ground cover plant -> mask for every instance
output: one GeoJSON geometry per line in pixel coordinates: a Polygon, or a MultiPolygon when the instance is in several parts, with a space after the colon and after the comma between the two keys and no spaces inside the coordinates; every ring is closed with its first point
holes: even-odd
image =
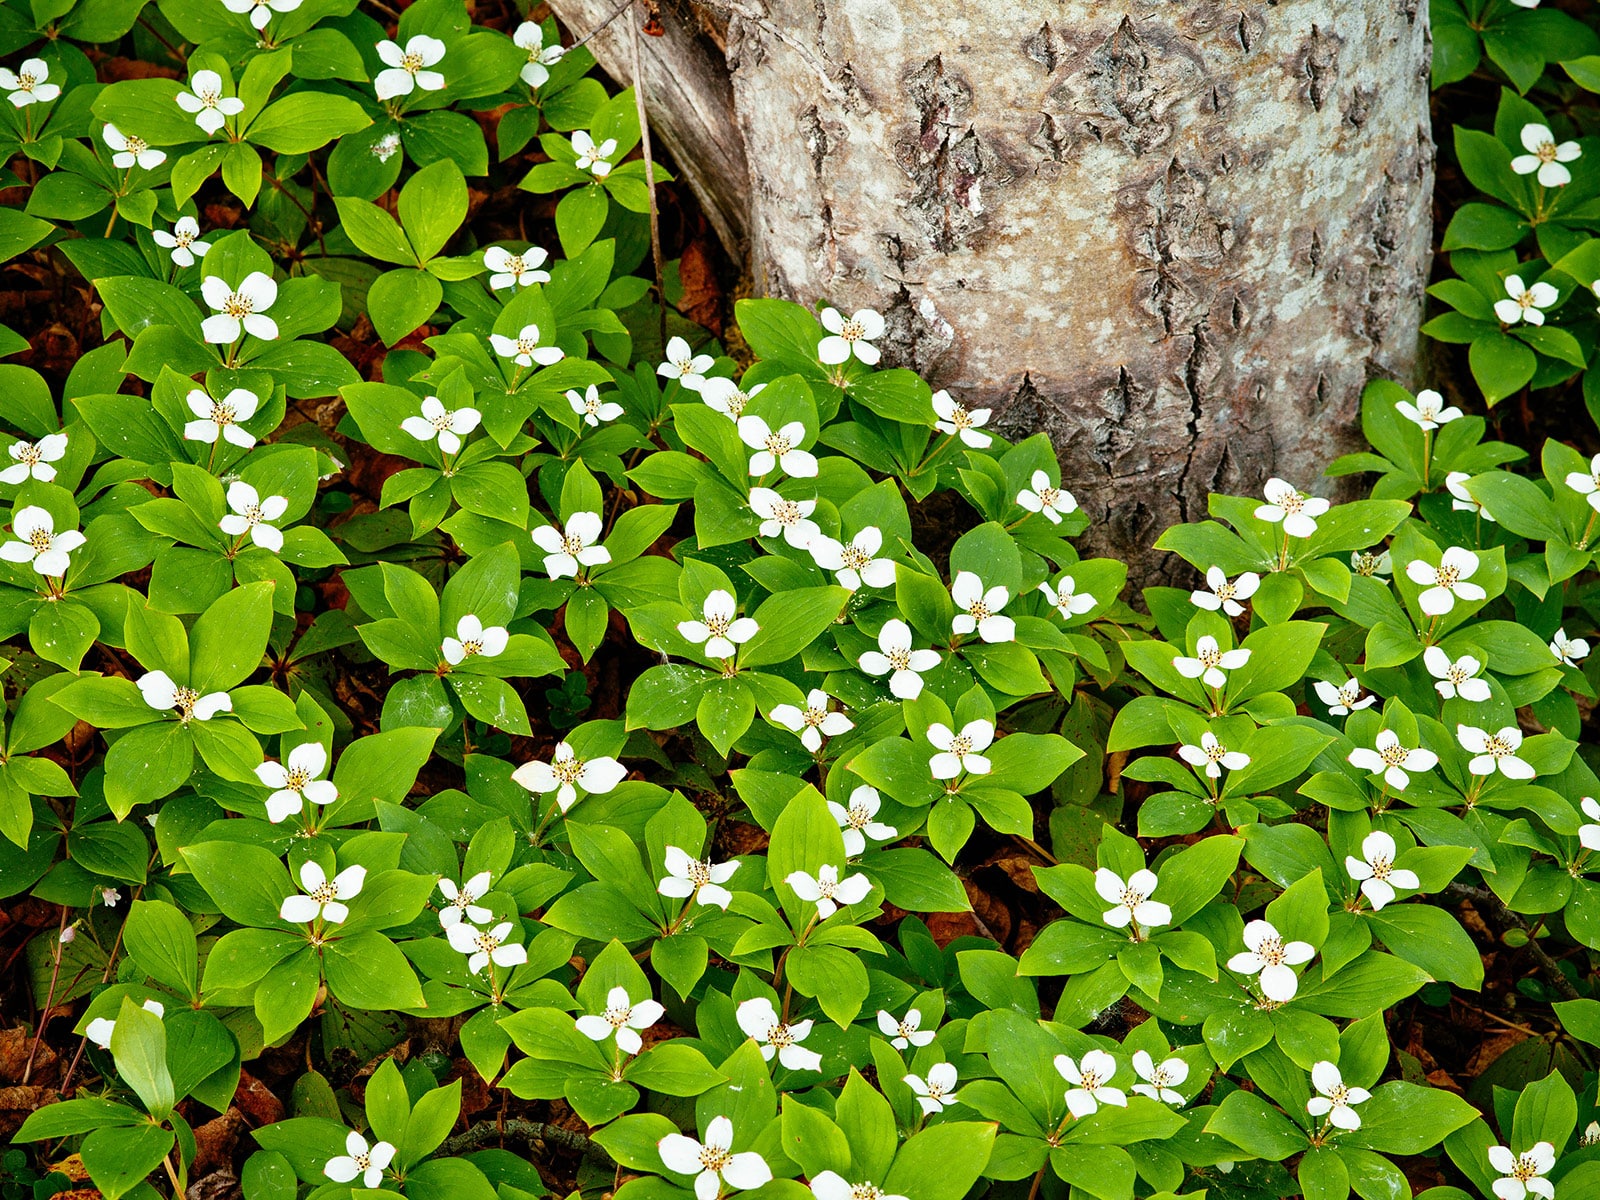
{"type": "Polygon", "coordinates": [[[1492,133],[1462,123],[1460,177],[1488,194],[1455,210],[1434,334],[1471,347],[1449,395],[1376,381],[1362,404],[1367,450],[1329,465],[1360,484],[1334,505],[1297,479],[1226,497],[1158,543],[1193,568],[1194,586],[1126,592],[1127,565],[1074,550],[1086,522],[1043,434],[1010,445],[981,411],[878,359],[879,315],[747,298],[725,340],[687,318],[706,284],[692,254],[656,261],[670,171],[642,154],[637,97],[608,88],[551,20],[424,0],[396,12],[343,0],[44,0],[0,7],[8,197],[0,243],[35,289],[1,338],[0,394],[5,723],[0,742],[0,869],[10,1027],[0,1038],[5,1196],[81,1194],[521,1200],[544,1195],[959,1200],[965,1196],[1519,1199],[1599,1195],[1600,788],[1591,732],[1600,456],[1473,414],[1529,385],[1588,392],[1596,145],[1567,133],[1600,43],[1577,19],[1506,2],[1435,7],[1438,83],[1499,105],[1492,133]]]}

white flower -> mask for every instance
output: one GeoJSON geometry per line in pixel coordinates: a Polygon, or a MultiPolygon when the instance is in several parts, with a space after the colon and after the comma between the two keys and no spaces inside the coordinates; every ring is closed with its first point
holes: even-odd
{"type": "Polygon", "coordinates": [[[1522,781],[1534,778],[1537,772],[1530,764],[1515,756],[1524,739],[1520,729],[1514,726],[1505,726],[1493,735],[1480,728],[1462,724],[1457,727],[1458,739],[1463,749],[1474,756],[1469,762],[1468,769],[1474,776],[1491,776],[1497,770],[1508,779],[1522,781]]]}
{"type": "Polygon", "coordinates": [[[539,23],[527,20],[518,26],[513,35],[513,44],[527,52],[527,62],[520,70],[520,79],[533,89],[540,87],[549,80],[549,67],[559,62],[565,53],[559,44],[547,48],[542,45],[543,31],[539,23]]]}
{"type": "Polygon", "coordinates": [[[903,1196],[887,1194],[878,1186],[870,1182],[851,1183],[833,1171],[823,1171],[810,1180],[810,1189],[816,1200],[908,1200],[903,1196]]]}
{"type": "Polygon", "coordinates": [[[1065,1092],[1065,1099],[1069,1110],[1075,1118],[1082,1119],[1097,1111],[1101,1103],[1126,1108],[1127,1095],[1120,1089],[1107,1086],[1107,1081],[1114,1075],[1116,1067],[1115,1060],[1105,1051],[1096,1049],[1085,1053],[1080,1062],[1064,1054],[1055,1056],[1054,1065],[1063,1078],[1074,1086],[1065,1092]]]}
{"type": "Polygon", "coordinates": [[[758,1043],[764,1060],[769,1061],[775,1056],[786,1069],[800,1071],[818,1071],[821,1065],[821,1056],[798,1045],[813,1029],[813,1021],[807,1020],[785,1025],[767,997],[755,997],[741,1002],[736,1009],[736,1021],[743,1032],[758,1043]]]}
{"type": "Polygon", "coordinates": [[[754,450],[748,468],[750,476],[759,477],[764,476],[776,469],[792,477],[815,477],[818,473],[817,459],[810,452],[797,448],[807,435],[803,422],[790,421],[774,432],[760,416],[748,415],[737,419],[737,432],[744,444],[754,450]]]}
{"type": "Polygon", "coordinates": [[[299,877],[304,893],[285,898],[280,908],[280,919],[291,922],[309,922],[320,918],[335,923],[343,923],[350,913],[344,901],[360,893],[366,876],[366,868],[359,865],[349,866],[329,881],[323,868],[315,860],[308,860],[300,868],[299,877]]]}
{"type": "Polygon", "coordinates": [[[1254,517],[1275,524],[1281,522],[1288,537],[1307,538],[1317,531],[1316,519],[1329,511],[1330,502],[1323,498],[1306,495],[1282,479],[1274,477],[1265,484],[1264,493],[1267,503],[1259,506],[1254,511],[1254,517]]]}
{"type": "Polygon", "coordinates": [[[1470,473],[1463,471],[1453,471],[1446,475],[1445,486],[1452,498],[1452,509],[1456,511],[1465,511],[1475,513],[1487,522],[1496,523],[1496,519],[1489,510],[1472,496],[1466,485],[1472,477],[1470,473]]]}
{"type": "Polygon", "coordinates": [[[68,437],[64,432],[44,436],[36,443],[19,440],[8,446],[8,454],[15,464],[0,472],[0,483],[19,485],[30,478],[43,482],[53,481],[57,473],[56,468],[50,464],[62,459],[67,449],[68,437]]]}
{"type": "Polygon", "coordinates": [[[636,1003],[631,1001],[626,988],[617,985],[609,990],[605,1009],[600,1015],[587,1014],[577,1018],[576,1025],[579,1032],[597,1043],[614,1034],[617,1048],[626,1054],[637,1055],[644,1045],[638,1031],[652,1027],[664,1014],[664,1006],[649,996],[636,1003]]]}
{"type": "Polygon", "coordinates": [[[1395,899],[1397,888],[1411,890],[1420,888],[1420,879],[1413,870],[1395,868],[1396,844],[1392,836],[1379,829],[1368,834],[1361,844],[1362,858],[1347,855],[1345,863],[1348,874],[1360,884],[1360,890],[1376,912],[1395,899]]]}
{"type": "Polygon", "coordinates": [[[212,399],[205,391],[197,388],[187,393],[187,404],[198,419],[186,423],[183,430],[184,439],[215,443],[219,437],[242,450],[255,446],[256,438],[242,427],[241,423],[250,419],[255,415],[260,400],[255,394],[242,388],[234,388],[220,401],[212,399]]]}
{"type": "Polygon", "coordinates": [[[337,788],[331,781],[320,778],[328,764],[328,753],[320,742],[307,742],[294,747],[289,753],[285,763],[268,760],[255,767],[256,776],[264,786],[275,789],[265,802],[269,821],[276,824],[303,811],[305,801],[320,805],[329,805],[337,799],[337,788]]]}
{"type": "MultiPolygon", "coordinates": [[[[498,334],[490,334],[491,347],[502,357],[512,359],[518,366],[527,367],[536,362],[543,366],[548,366],[560,361],[565,356],[563,350],[556,346],[540,346],[540,329],[535,323],[523,327],[516,338],[498,334]]],[[[577,393],[569,392],[569,397],[577,393]]],[[[590,392],[595,390],[591,385],[590,392]]]]}
{"type": "Polygon", "coordinates": [[[1249,765],[1250,759],[1244,752],[1228,750],[1208,729],[1202,736],[1199,746],[1186,744],[1179,747],[1179,756],[1193,767],[1203,767],[1207,778],[1218,779],[1224,766],[1231,771],[1239,770],[1249,765]]]}
{"type": "Polygon", "coordinates": [[[1423,653],[1423,663],[1437,681],[1435,687],[1441,697],[1446,699],[1458,697],[1467,701],[1478,703],[1488,700],[1491,693],[1487,680],[1478,677],[1483,665],[1472,655],[1464,655],[1452,662],[1448,654],[1438,646],[1430,646],[1423,653]]]}
{"type": "Polygon", "coordinates": [[[526,947],[520,943],[506,944],[506,938],[510,936],[513,928],[511,921],[502,922],[488,930],[483,930],[466,921],[462,921],[448,927],[446,935],[450,945],[460,953],[468,956],[468,971],[473,974],[479,973],[492,961],[496,966],[511,967],[521,965],[527,961],[526,947]]]}
{"type": "Polygon", "coordinates": [[[165,162],[167,157],[164,151],[150,147],[143,138],[133,135],[125,135],[115,125],[107,124],[102,131],[102,136],[108,147],[113,150],[112,165],[119,169],[130,169],[136,164],[143,169],[152,170],[165,162]]]}
{"type": "Polygon", "coordinates": [[[1091,611],[1098,603],[1097,598],[1089,593],[1078,594],[1075,590],[1076,582],[1070,574],[1064,574],[1053,589],[1048,582],[1041,582],[1038,590],[1047,598],[1047,602],[1059,612],[1063,620],[1070,620],[1091,611]]]}
{"type": "Polygon", "coordinates": [[[815,877],[803,871],[795,871],[785,877],[785,881],[800,900],[816,904],[819,919],[827,920],[842,906],[848,906],[863,902],[870,892],[872,886],[866,875],[858,873],[839,879],[839,868],[831,864],[821,865],[815,877]]]}
{"type": "Polygon", "coordinates": [[[244,103],[240,98],[222,96],[223,84],[220,74],[213,70],[203,69],[194,73],[190,81],[190,90],[180,92],[176,98],[178,106],[185,112],[195,116],[195,123],[210,137],[225,125],[227,117],[236,116],[244,110],[244,103]]]}
{"type": "Polygon", "coordinates": [[[797,734],[806,750],[814,754],[821,749],[823,737],[838,737],[854,728],[854,723],[842,712],[829,710],[830,696],[820,689],[812,689],[807,696],[804,710],[793,704],[781,704],[773,707],[769,715],[773,721],[797,734]]]}
{"type": "Polygon", "coordinates": [[[374,81],[377,100],[382,101],[411,94],[413,90],[438,91],[446,87],[446,80],[440,72],[427,69],[437,65],[447,53],[445,43],[431,36],[417,35],[408,39],[404,48],[391,40],[378,41],[376,48],[378,56],[388,69],[380,71],[374,81]]]}
{"type": "Polygon", "coordinates": [[[1487,593],[1480,585],[1468,582],[1479,567],[1479,556],[1470,550],[1452,546],[1443,551],[1440,566],[1436,568],[1423,560],[1415,559],[1406,564],[1406,574],[1412,582],[1425,589],[1419,595],[1418,604],[1424,614],[1435,617],[1450,613],[1457,598],[1469,602],[1485,600],[1487,593]]]}
{"type": "Polygon", "coordinates": [[[977,719],[967,723],[958,734],[939,721],[930,724],[926,732],[927,739],[937,752],[930,759],[930,770],[935,780],[953,780],[964,772],[976,775],[989,774],[992,762],[982,752],[992,744],[995,730],[994,723],[986,719],[977,719]]]}
{"type": "Polygon", "coordinates": [[[1030,489],[1024,489],[1019,492],[1016,499],[1019,505],[1030,512],[1041,513],[1053,524],[1059,524],[1062,516],[1077,511],[1078,505],[1074,496],[1070,492],[1052,485],[1047,473],[1042,470],[1036,470],[1031,474],[1030,489]]]}
{"type": "Polygon", "coordinates": [[[931,1044],[936,1036],[935,1029],[924,1030],[920,1029],[921,1013],[917,1008],[908,1009],[904,1019],[897,1019],[885,1010],[878,1010],[877,1021],[880,1031],[885,1037],[891,1039],[891,1045],[898,1050],[904,1050],[912,1046],[921,1047],[931,1044]]]}
{"type": "Polygon", "coordinates": [[[863,652],[859,660],[859,667],[868,674],[878,676],[889,674],[890,693],[898,699],[915,700],[924,686],[920,675],[937,667],[940,661],[938,653],[928,649],[916,650],[912,648],[912,634],[909,626],[901,619],[895,618],[885,623],[879,635],[879,650],[863,652]]]}
{"type": "Polygon", "coordinates": [[[1134,1092],[1159,1102],[1181,1106],[1186,1102],[1182,1094],[1175,1089],[1187,1080],[1189,1067],[1186,1061],[1176,1056],[1170,1057],[1157,1064],[1146,1050],[1137,1050],[1132,1057],[1132,1065],[1137,1075],[1146,1082],[1133,1085],[1134,1092]]]}
{"type": "MultiPolygon", "coordinates": [[[[513,254],[502,246],[491,246],[483,251],[484,264],[492,273],[487,281],[492,290],[525,287],[549,282],[551,277],[548,271],[540,269],[549,256],[543,248],[532,246],[519,254],[513,254]]],[[[537,326],[531,326],[533,339],[537,341],[537,326]]],[[[524,336],[528,335],[528,329],[524,329],[524,336]]]]}
{"type": "Polygon", "coordinates": [[[914,1093],[925,1115],[933,1115],[941,1112],[949,1105],[958,1101],[956,1068],[951,1063],[944,1062],[933,1065],[928,1071],[926,1080],[916,1075],[906,1075],[902,1080],[914,1093]]]}
{"type": "Polygon", "coordinates": [[[1459,408],[1452,406],[1446,407],[1442,395],[1433,389],[1423,389],[1416,394],[1415,403],[1403,400],[1395,403],[1400,414],[1417,425],[1425,432],[1435,430],[1444,424],[1460,418],[1463,414],[1459,408]]]}
{"type": "Polygon", "coordinates": [[[1208,611],[1221,610],[1231,617],[1239,616],[1245,611],[1240,601],[1247,600],[1254,595],[1260,585],[1260,576],[1254,572],[1244,572],[1230,583],[1224,570],[1217,566],[1211,566],[1206,573],[1206,590],[1191,591],[1191,601],[1195,606],[1208,611]]]}
{"type": "Polygon", "coordinates": [[[1315,1063],[1311,1071],[1312,1082],[1320,1094],[1307,1102],[1307,1112],[1314,1117],[1327,1116],[1331,1125],[1341,1130],[1353,1130],[1360,1127],[1360,1118],[1352,1106],[1369,1100],[1372,1094],[1363,1088],[1345,1085],[1338,1067],[1330,1061],[1325,1060],[1315,1063]]]}
{"type": "Polygon", "coordinates": [[[1564,627],[1557,630],[1552,640],[1549,644],[1549,648],[1558,661],[1564,665],[1576,667],[1590,652],[1590,646],[1585,638],[1567,638],[1564,627]]]}
{"type": "Polygon", "coordinates": [[[461,449],[463,438],[477,428],[481,421],[481,412],[469,405],[456,410],[447,410],[437,396],[426,396],[420,403],[421,416],[406,417],[401,423],[402,430],[417,440],[425,443],[437,439],[440,450],[446,454],[454,454],[461,449]]]}
{"type": "MultiPolygon", "coordinates": [[[[116,1020],[109,1018],[96,1018],[88,1023],[85,1027],[84,1033],[87,1038],[102,1049],[109,1049],[116,1020]]],[[[152,1013],[159,1018],[164,1018],[164,1007],[158,1000],[146,999],[141,1006],[144,1010],[152,1013]]],[[[75,939],[66,937],[64,932],[61,940],[64,945],[75,939]]]]}
{"type": "Polygon", "coordinates": [[[277,300],[278,286],[270,275],[258,271],[249,273],[235,290],[219,276],[208,276],[202,280],[202,297],[214,313],[202,322],[202,330],[205,341],[213,344],[228,344],[238,340],[244,332],[263,340],[274,340],[279,336],[276,321],[264,314],[277,300]]]}
{"type": "Polygon", "coordinates": [[[665,848],[664,865],[669,874],[658,882],[658,893],[669,898],[683,899],[693,896],[699,905],[714,905],[725,910],[732,899],[732,893],[722,886],[738,872],[737,862],[715,863],[710,860],[696,860],[679,847],[668,844],[665,848]]]}
{"type": "Polygon", "coordinates": [[[573,411],[581,417],[584,423],[591,427],[596,427],[604,422],[609,422],[623,415],[626,409],[621,404],[609,399],[601,399],[597,385],[590,384],[583,394],[574,389],[566,391],[566,397],[573,411]]]}
{"type": "Polygon", "coordinates": [[[811,543],[822,536],[820,528],[811,518],[816,506],[816,500],[795,501],[786,499],[773,489],[758,487],[752,489],[749,496],[750,508],[762,519],[759,528],[760,536],[770,538],[781,536],[794,549],[808,549],[811,543]]]}
{"type": "Polygon", "coordinates": [[[867,838],[877,841],[890,841],[898,836],[897,828],[879,822],[874,819],[881,808],[881,799],[877,790],[869,785],[859,785],[851,792],[849,809],[833,801],[827,801],[828,809],[840,827],[847,857],[857,857],[865,851],[867,838]]]}
{"type": "Polygon", "coordinates": [[[1600,852],[1600,802],[1592,797],[1582,797],[1580,804],[1582,812],[1589,818],[1589,822],[1581,825],[1578,834],[1580,845],[1592,852],[1600,852]]]}
{"type": "Polygon", "coordinates": [[[16,564],[31,563],[36,573],[55,578],[63,577],[70,566],[69,554],[85,544],[85,535],[75,530],[55,533],[53,516],[42,507],[29,505],[16,512],[12,520],[12,532],[18,540],[0,544],[0,559],[16,564]]]}
{"type": "Polygon", "coordinates": [[[158,670],[145,673],[135,683],[149,707],[159,710],[178,709],[181,720],[186,723],[192,719],[209,720],[219,713],[232,711],[231,697],[225,692],[215,692],[202,695],[192,688],[178,685],[163,671],[158,670]]]}
{"type": "Polygon", "coordinates": [[[1005,587],[995,586],[985,590],[981,579],[972,571],[960,571],[951,586],[951,594],[957,608],[964,610],[953,616],[952,629],[955,634],[966,635],[976,632],[984,643],[1010,642],[1015,637],[1015,625],[1011,618],[999,615],[999,611],[1009,602],[1010,593],[1005,587]]]}
{"type": "Polygon", "coordinates": [[[1189,679],[1201,679],[1206,686],[1216,689],[1224,687],[1227,681],[1225,672],[1241,668],[1249,661],[1251,651],[1241,648],[1223,652],[1214,636],[1204,635],[1197,640],[1196,657],[1179,656],[1174,658],[1173,665],[1180,675],[1189,679]]]}
{"type": "Polygon", "coordinates": [[[161,230],[154,230],[151,235],[156,245],[169,251],[173,263],[180,267],[192,266],[198,257],[203,257],[209,249],[209,244],[197,240],[200,232],[198,222],[194,217],[182,216],[174,223],[171,233],[161,230]]]}
{"type": "Polygon", "coordinates": [[[241,15],[248,13],[251,25],[258,30],[262,30],[270,21],[272,13],[286,13],[294,11],[300,7],[302,0],[223,0],[223,4],[227,11],[241,15]]]}
{"type": "Polygon", "coordinates": [[[1350,560],[1352,569],[1359,575],[1365,578],[1391,575],[1393,569],[1392,556],[1389,550],[1382,550],[1375,554],[1370,551],[1352,552],[1350,560]]]}
{"type": "Polygon", "coordinates": [[[750,640],[759,630],[759,624],[751,617],[737,617],[737,601],[730,592],[720,588],[712,591],[703,602],[703,620],[691,620],[678,623],[677,629],[685,639],[698,645],[703,643],[704,652],[708,658],[718,661],[733,658],[737,653],[737,646],[750,640]]]}
{"type": "Polygon", "coordinates": [[[1328,708],[1331,715],[1342,716],[1369,707],[1375,703],[1377,698],[1374,694],[1362,698],[1360,681],[1350,679],[1342,684],[1336,685],[1329,681],[1315,681],[1314,686],[1315,693],[1328,708]]]}
{"type": "Polygon", "coordinates": [[[448,664],[455,666],[471,657],[478,656],[489,658],[495,657],[504,651],[508,643],[508,634],[505,628],[499,626],[485,627],[475,614],[467,614],[458,619],[455,637],[445,637],[442,642],[441,653],[448,664]]]}
{"type": "Polygon", "coordinates": [[[459,886],[452,879],[441,877],[437,886],[448,902],[438,913],[441,928],[448,929],[466,920],[480,925],[488,923],[493,917],[492,910],[477,903],[489,891],[492,881],[492,874],[483,870],[459,886]]]}
{"type": "Polygon", "coordinates": [[[725,1116],[718,1116],[707,1124],[704,1144],[682,1134],[670,1134],[658,1142],[658,1151],[665,1166],[677,1174],[695,1176],[694,1190],[697,1200],[714,1200],[721,1194],[723,1182],[736,1190],[751,1190],[762,1187],[772,1179],[772,1172],[760,1154],[753,1151],[733,1153],[731,1149],[734,1134],[731,1121],[725,1116]]]}
{"type": "Polygon", "coordinates": [[[0,88],[8,92],[8,98],[12,105],[19,109],[35,103],[47,103],[59,97],[61,90],[58,85],[46,82],[49,74],[49,67],[41,58],[30,58],[22,63],[16,72],[0,67],[0,88]]]}
{"type": "Polygon", "coordinates": [[[658,364],[657,375],[670,379],[675,379],[690,390],[699,391],[706,382],[705,372],[710,369],[715,360],[710,354],[695,355],[686,340],[680,336],[673,336],[666,346],[666,361],[658,364]]]}
{"type": "Polygon", "coordinates": [[[989,421],[992,410],[986,408],[969,410],[954,400],[945,389],[933,393],[931,399],[936,418],[934,429],[951,436],[959,436],[962,442],[969,447],[979,450],[988,447],[993,441],[992,436],[978,429],[989,421]]]}
{"type": "Polygon", "coordinates": [[[544,568],[551,578],[575,577],[581,569],[606,564],[611,561],[611,552],[599,543],[603,527],[601,517],[596,512],[576,512],[566,523],[564,530],[554,524],[537,527],[531,533],[532,540],[544,553],[544,568]]]}
{"type": "Polygon", "coordinates": [[[394,154],[398,153],[401,147],[401,141],[398,135],[392,132],[380,138],[371,148],[369,152],[382,163],[386,163],[394,154]]]}
{"type": "Polygon", "coordinates": [[[118,889],[111,887],[103,887],[99,889],[102,906],[115,909],[123,897],[118,889]]]}
{"type": "Polygon", "coordinates": [[[577,758],[570,744],[564,741],[557,744],[550,763],[531,761],[517,768],[512,775],[513,780],[526,789],[542,795],[552,791],[557,791],[557,804],[563,813],[576,804],[578,788],[591,795],[608,793],[626,778],[628,771],[617,759],[607,756],[584,759],[577,758]]]}
{"type": "Polygon", "coordinates": [[[1269,1001],[1284,1002],[1293,998],[1298,988],[1298,978],[1291,967],[1311,961],[1316,949],[1304,941],[1284,942],[1276,928],[1265,920],[1249,921],[1243,932],[1243,939],[1249,951],[1234,955],[1226,962],[1229,970],[1246,974],[1258,974],[1262,993],[1269,1001]]]}
{"type": "Polygon", "coordinates": [[[712,409],[737,421],[752,398],[766,388],[764,383],[753,384],[748,390],[742,389],[733,379],[725,377],[711,377],[705,379],[700,388],[701,399],[712,409]]]}
{"type": "MultiPolygon", "coordinates": [[[[597,146],[589,132],[578,130],[571,135],[571,142],[577,157],[575,165],[579,170],[589,171],[597,179],[603,180],[610,175],[614,165],[609,159],[616,153],[618,144],[616,138],[607,138],[597,146]]],[[[673,342],[681,342],[682,338],[673,338],[673,342]]],[[[671,359],[671,342],[667,351],[671,359]]]]}
{"type": "Polygon", "coordinates": [[[1507,1146],[1499,1145],[1490,1147],[1487,1154],[1491,1166],[1504,1177],[1493,1183],[1492,1189],[1499,1200],[1522,1200],[1530,1192],[1547,1200],[1552,1200],[1555,1195],[1554,1185],[1544,1177],[1555,1166],[1556,1156],[1551,1142],[1541,1141],[1520,1155],[1515,1155],[1507,1146]]]}
{"type": "Polygon", "coordinates": [[[1591,508],[1600,511],[1600,454],[1596,454],[1590,461],[1588,473],[1580,472],[1572,472],[1567,475],[1565,481],[1567,486],[1585,497],[1591,508]]]}
{"type": "Polygon", "coordinates": [[[1508,298],[1496,301],[1493,307],[1497,318],[1505,325],[1513,325],[1521,321],[1533,326],[1541,326],[1546,318],[1542,310],[1551,307],[1559,297],[1558,289],[1547,282],[1536,282],[1530,287],[1526,286],[1520,275],[1512,274],[1505,277],[1504,284],[1508,298]]]}
{"type": "Polygon", "coordinates": [[[1579,1140],[1580,1149],[1600,1144],[1600,1121],[1591,1121],[1586,1127],[1579,1140]]]}
{"type": "Polygon", "coordinates": [[[273,495],[263,499],[254,487],[239,479],[229,485],[226,495],[229,506],[233,511],[220,519],[219,528],[233,538],[248,534],[253,544],[274,553],[281,551],[284,540],[282,532],[270,523],[282,517],[287,510],[288,502],[285,497],[273,495]]]}
{"type": "Polygon", "coordinates": [[[838,583],[853,593],[864,585],[876,588],[891,587],[895,581],[895,566],[893,560],[875,557],[883,545],[882,532],[875,526],[866,526],[847,544],[820,534],[807,547],[818,567],[835,572],[838,583]]]}
{"type": "Polygon", "coordinates": [[[348,1183],[360,1177],[363,1187],[375,1190],[381,1184],[384,1170],[395,1157],[396,1148],[388,1142],[380,1141],[370,1147],[366,1140],[358,1133],[351,1131],[346,1138],[346,1155],[333,1157],[324,1165],[324,1174],[335,1182],[348,1183]]]}
{"type": "Polygon", "coordinates": [[[858,310],[848,319],[835,308],[824,308],[820,315],[821,324],[829,335],[820,340],[817,349],[818,358],[823,364],[838,365],[849,361],[852,355],[862,363],[872,367],[879,362],[882,353],[871,343],[885,332],[885,321],[879,313],[870,309],[858,310]]]}
{"type": "Polygon", "coordinates": [[[1547,188],[1561,187],[1571,182],[1571,173],[1563,164],[1580,159],[1582,152],[1579,143],[1571,140],[1557,144],[1553,133],[1547,126],[1532,123],[1522,126],[1520,140],[1527,153],[1513,157],[1510,164],[1512,170],[1519,175],[1535,174],[1540,185],[1547,188]]]}
{"type": "Polygon", "coordinates": [[[1374,749],[1359,748],[1348,754],[1347,761],[1357,768],[1375,775],[1382,775],[1387,785],[1399,791],[1405,790],[1411,780],[1408,772],[1420,772],[1430,770],[1437,764],[1437,756],[1434,752],[1421,748],[1408,749],[1402,746],[1394,729],[1383,729],[1376,736],[1374,749]]]}
{"type": "Polygon", "coordinates": [[[1167,904],[1149,899],[1159,882],[1155,873],[1146,868],[1137,870],[1125,881],[1117,873],[1102,867],[1095,872],[1094,882],[1097,894],[1104,900],[1114,906],[1102,914],[1102,918],[1107,925],[1119,929],[1129,928],[1131,922],[1144,929],[1170,924],[1172,917],[1170,908],[1167,904]]]}

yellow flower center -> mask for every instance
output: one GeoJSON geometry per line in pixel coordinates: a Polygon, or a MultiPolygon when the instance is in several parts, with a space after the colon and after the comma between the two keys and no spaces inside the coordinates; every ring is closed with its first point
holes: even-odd
{"type": "MultiPolygon", "coordinates": [[[[222,311],[225,315],[238,319],[252,314],[254,310],[254,301],[249,297],[241,293],[236,292],[229,294],[224,303],[222,311]]],[[[130,150],[132,140],[130,138],[130,150]]]]}
{"type": "Polygon", "coordinates": [[[404,53],[401,58],[400,69],[414,75],[424,67],[422,56],[418,53],[404,53]]]}
{"type": "Polygon", "coordinates": [[[309,898],[321,905],[325,905],[338,899],[338,892],[332,881],[328,881],[312,890],[309,894],[309,898]]]}
{"type": "Polygon", "coordinates": [[[31,548],[37,553],[44,553],[50,550],[53,542],[53,536],[49,531],[42,529],[36,529],[28,536],[28,542],[31,548]]]}

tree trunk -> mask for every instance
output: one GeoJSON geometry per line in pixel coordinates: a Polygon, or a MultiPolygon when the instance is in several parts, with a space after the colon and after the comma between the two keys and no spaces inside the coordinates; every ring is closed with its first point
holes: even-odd
{"type": "MultiPolygon", "coordinates": [[[[1203,516],[1208,491],[1253,491],[1274,473],[1310,490],[1330,457],[1352,444],[1361,388],[1371,377],[1411,378],[1430,251],[1429,37],[1417,0],[1143,0],[1015,0],[1003,5],[924,0],[738,0],[685,12],[664,9],[667,39],[644,38],[646,96],[663,138],[762,293],[885,312],[887,361],[915,367],[970,407],[994,407],[996,427],[1012,436],[1048,430],[1063,461],[1063,479],[1092,517],[1090,544],[1129,556],[1172,522],[1203,516]]],[[[609,72],[633,79],[627,14],[590,43],[609,72]]],[[[614,0],[555,0],[569,27],[584,33],[614,11],[614,0]]]]}

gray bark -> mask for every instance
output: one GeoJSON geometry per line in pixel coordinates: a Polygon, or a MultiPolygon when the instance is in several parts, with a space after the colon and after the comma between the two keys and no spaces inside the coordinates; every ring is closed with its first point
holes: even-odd
{"type": "MultiPolygon", "coordinates": [[[[1429,131],[1427,25],[1417,0],[1025,0],[740,0],[662,14],[670,37],[646,40],[645,88],[663,137],[731,247],[749,264],[755,292],[884,311],[890,326],[886,360],[914,367],[969,407],[992,407],[1003,433],[1049,432],[1063,461],[1063,479],[1092,517],[1090,546],[1130,555],[1173,522],[1203,516],[1208,491],[1250,492],[1275,473],[1310,491],[1330,457],[1352,445],[1361,387],[1376,375],[1410,381],[1429,261],[1433,149],[1429,131]]],[[[609,72],[632,80],[627,15],[591,44],[609,72]]],[[[613,0],[556,0],[557,13],[583,32],[612,12],[613,0]]]]}

